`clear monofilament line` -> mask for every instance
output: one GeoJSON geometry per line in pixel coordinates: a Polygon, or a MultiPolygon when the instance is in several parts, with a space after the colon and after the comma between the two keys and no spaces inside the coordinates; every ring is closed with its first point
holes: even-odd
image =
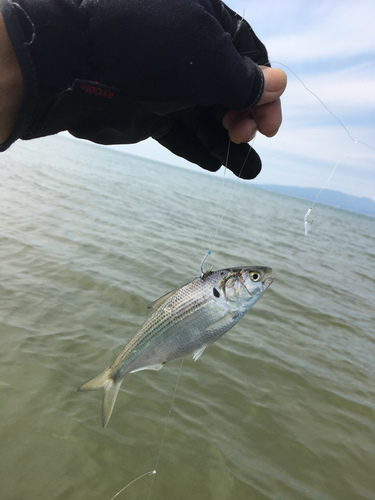
{"type": "MultiPolygon", "coordinates": [[[[163,435],[155,465],[154,473],[155,475],[159,464],[159,463],[161,456],[162,450],[164,443],[166,435],[166,432],[169,425],[171,415],[174,402],[182,370],[184,358],[182,358],[181,363],[174,390],[167,418],[166,425],[165,424],[163,435]]],[[[154,477],[151,483],[148,499],[149,500],[150,500],[151,496],[152,489],[154,481],[154,477]]]]}
{"type": "Polygon", "coordinates": [[[316,196],[314,201],[311,207],[311,211],[313,209],[320,195],[327,185],[328,183],[331,179],[334,174],[337,167],[345,158],[351,155],[352,150],[357,143],[357,141],[354,141],[349,151],[338,160],[334,166],[333,170],[324,184],[321,188],[316,196]]]}
{"type": "MultiPolygon", "coordinates": [[[[214,248],[217,236],[233,196],[241,175],[255,140],[255,138],[250,146],[235,183],[223,211],[218,210],[216,228],[210,249],[214,248]]],[[[222,193],[219,199],[222,199],[224,194],[224,190],[225,176],[228,166],[231,141],[229,138],[226,160],[224,167],[224,171],[222,187],[222,193]]],[[[209,258],[209,255],[205,257],[209,258]]]]}
{"type": "Polygon", "coordinates": [[[156,474],[156,470],[155,470],[144,473],[129,483],[115,494],[111,499],[112,500],[113,500],[127,488],[140,479],[147,475],[152,475],[156,474]]]}
{"type": "MultiPolygon", "coordinates": [[[[183,366],[183,358],[182,360],[178,376],[176,382],[165,426],[154,470],[146,473],[140,476],[131,482],[118,492],[111,500],[112,500],[133,483],[139,479],[147,475],[155,475],[158,467],[166,435],[167,428],[168,428],[172,410],[183,366]]],[[[232,190],[229,198],[223,212],[220,217],[220,212],[218,212],[218,219],[212,245],[213,247],[216,240],[218,232],[221,226],[222,222],[232,198],[240,177],[249,155],[252,145],[250,147],[240,171],[235,184],[232,190]]],[[[229,159],[230,147],[231,141],[229,139],[223,178],[222,187],[222,192],[221,199],[224,195],[225,177],[229,159]]],[[[211,254],[211,250],[208,251],[201,264],[200,271],[201,269],[201,277],[205,274],[203,267],[204,264],[211,254]]],[[[153,479],[150,486],[148,500],[150,500],[154,479],[153,479]]]]}
{"type": "MultiPolygon", "coordinates": [[[[221,189],[221,193],[219,197],[219,200],[223,198],[224,194],[225,186],[225,182],[228,163],[230,150],[231,141],[229,138],[228,143],[228,145],[226,158],[223,175],[221,189]]],[[[223,214],[220,219],[220,209],[219,207],[217,214],[217,218],[216,227],[213,239],[212,241],[211,248],[214,246],[218,232],[223,216],[223,214]]]]}
{"type": "Polygon", "coordinates": [[[353,147],[357,144],[361,144],[374,151],[375,151],[375,148],[364,142],[356,139],[353,137],[348,129],[344,124],[328,107],[313,91],[309,89],[300,77],[292,70],[286,65],[280,62],[276,61],[269,61],[275,64],[282,66],[292,73],[298,80],[305,89],[307,91],[314,96],[332,117],[336,120],[346,133],[353,144],[349,152],[344,155],[336,162],[330,175],[324,184],[318,192],[313,203],[307,212],[305,216],[305,235],[307,235],[307,226],[311,226],[311,222],[306,221],[308,217],[321,194],[334,174],[338,165],[348,156],[351,154],[353,147]]]}
{"type": "MultiPolygon", "coordinates": [[[[113,500],[125,490],[137,481],[142,478],[148,475],[156,475],[158,465],[160,460],[161,454],[165,439],[166,433],[169,423],[173,405],[176,393],[182,370],[183,363],[183,359],[182,359],[172,398],[168,414],[166,423],[164,429],[162,440],[160,445],[158,454],[154,470],[145,473],[136,478],[130,482],[116,493],[110,500],[113,500]]],[[[153,485],[154,481],[152,481],[150,487],[148,499],[150,499],[153,485]]]]}
{"type": "Polygon", "coordinates": [[[355,143],[359,143],[375,151],[375,148],[364,142],[356,139],[352,136],[348,129],[343,123],[326,105],[313,91],[309,89],[298,75],[286,65],[280,62],[276,61],[269,61],[271,62],[282,66],[292,73],[299,81],[306,90],[315,97],[326,110],[341,126],[346,132],[349,138],[355,143]]]}

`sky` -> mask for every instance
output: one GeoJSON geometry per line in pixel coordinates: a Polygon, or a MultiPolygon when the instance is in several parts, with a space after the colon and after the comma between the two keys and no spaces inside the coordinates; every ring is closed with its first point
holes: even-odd
{"type": "MultiPolygon", "coordinates": [[[[278,184],[332,189],[359,196],[364,196],[375,199],[375,1],[371,0],[320,0],[316,1],[298,0],[270,0],[254,1],[227,0],[227,5],[244,16],[267,48],[272,66],[282,68],[288,74],[288,87],[282,98],[283,123],[277,135],[272,138],[266,138],[258,134],[253,145],[262,158],[263,168],[261,174],[253,182],[259,184],[278,184]],[[325,108],[305,87],[315,94],[330,111],[325,108]],[[367,143],[371,148],[365,146],[359,142],[367,143]]],[[[139,144],[119,147],[123,151],[170,164],[200,170],[190,163],[172,154],[150,138],[139,144]]],[[[222,168],[218,175],[223,176],[222,168]]]]}

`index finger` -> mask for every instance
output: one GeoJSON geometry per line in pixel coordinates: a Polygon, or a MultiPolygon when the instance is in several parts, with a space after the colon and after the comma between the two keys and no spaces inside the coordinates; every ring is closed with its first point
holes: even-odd
{"type": "Polygon", "coordinates": [[[257,126],[257,130],[264,135],[268,137],[273,137],[278,131],[280,127],[282,120],[281,101],[279,97],[277,99],[267,103],[260,105],[259,104],[255,107],[251,109],[251,115],[257,126]]]}

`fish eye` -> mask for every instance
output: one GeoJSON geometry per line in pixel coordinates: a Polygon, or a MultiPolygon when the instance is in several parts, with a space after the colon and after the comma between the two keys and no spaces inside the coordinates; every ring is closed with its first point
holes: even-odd
{"type": "Polygon", "coordinates": [[[213,292],[214,296],[218,298],[219,296],[220,298],[220,293],[214,286],[213,288],[213,292]]]}
{"type": "Polygon", "coordinates": [[[261,277],[260,273],[259,273],[255,271],[254,271],[250,273],[251,280],[254,282],[258,282],[259,281],[261,277]]]}

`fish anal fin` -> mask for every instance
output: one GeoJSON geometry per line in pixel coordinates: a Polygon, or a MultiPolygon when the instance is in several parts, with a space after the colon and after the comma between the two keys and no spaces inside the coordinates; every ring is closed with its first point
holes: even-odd
{"type": "Polygon", "coordinates": [[[197,361],[204,351],[206,349],[207,345],[208,344],[205,344],[194,352],[193,356],[193,360],[196,361],[197,361]]]}
{"type": "Polygon", "coordinates": [[[133,373],[144,370],[153,370],[157,371],[161,369],[166,362],[161,362],[163,363],[152,365],[146,366],[134,369],[128,373],[133,373]]]}

